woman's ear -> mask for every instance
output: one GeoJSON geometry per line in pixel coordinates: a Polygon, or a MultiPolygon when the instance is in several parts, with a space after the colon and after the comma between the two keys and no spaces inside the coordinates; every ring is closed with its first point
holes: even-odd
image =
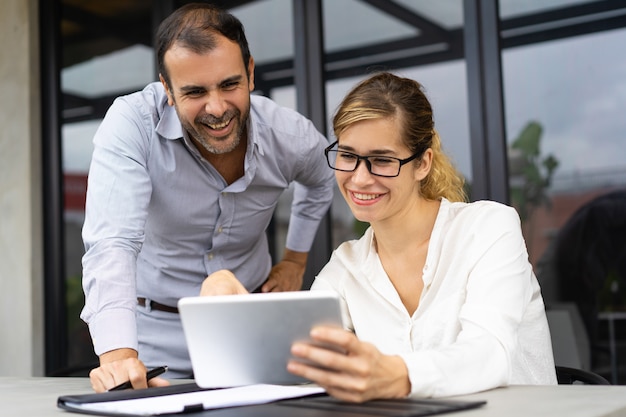
{"type": "Polygon", "coordinates": [[[431,147],[424,151],[424,152],[420,158],[419,164],[415,170],[415,177],[416,181],[420,181],[424,179],[428,174],[432,168],[433,156],[433,151],[431,147]]]}

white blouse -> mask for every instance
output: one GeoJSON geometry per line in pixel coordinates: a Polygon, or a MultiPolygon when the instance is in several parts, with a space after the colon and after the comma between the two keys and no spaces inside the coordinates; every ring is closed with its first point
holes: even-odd
{"type": "Polygon", "coordinates": [[[311,289],[334,290],[344,299],[344,323],[363,341],[373,343],[382,353],[400,355],[407,365],[413,395],[427,397],[467,394],[510,384],[557,384],[550,335],[540,288],[529,261],[518,214],[514,209],[495,202],[451,203],[443,198],[431,236],[423,275],[424,287],[417,310],[410,316],[384,270],[373,243],[373,231],[370,227],[361,239],[345,242],[335,250],[329,262],[317,276],[311,289]]]}

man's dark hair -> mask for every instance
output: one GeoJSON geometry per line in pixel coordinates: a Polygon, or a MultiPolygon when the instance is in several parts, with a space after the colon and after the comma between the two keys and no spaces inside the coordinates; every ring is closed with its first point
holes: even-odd
{"type": "Polygon", "coordinates": [[[244,64],[247,72],[250,59],[249,48],[242,23],[233,15],[213,5],[202,3],[190,3],[176,10],[160,24],[156,36],[157,63],[159,71],[169,86],[170,82],[164,60],[165,53],[176,43],[196,53],[203,53],[213,50],[216,46],[216,35],[221,35],[239,44],[244,64]]]}

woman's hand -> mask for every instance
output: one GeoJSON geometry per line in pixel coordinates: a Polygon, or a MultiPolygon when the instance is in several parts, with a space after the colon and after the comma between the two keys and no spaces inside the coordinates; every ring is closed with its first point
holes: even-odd
{"type": "Polygon", "coordinates": [[[220,270],[209,275],[202,283],[200,295],[203,296],[226,295],[243,294],[247,294],[248,292],[231,271],[225,270],[220,270]]]}
{"type": "Polygon", "coordinates": [[[362,402],[373,399],[390,398],[401,398],[407,396],[410,392],[410,382],[408,376],[408,371],[404,362],[399,356],[384,355],[370,343],[362,342],[351,332],[335,327],[322,326],[313,328],[310,334],[312,342],[297,342],[292,345],[291,353],[297,358],[288,363],[287,369],[292,373],[310,380],[324,388],[329,395],[345,401],[362,402]],[[318,345],[330,345],[340,351],[331,350],[318,345]]]}

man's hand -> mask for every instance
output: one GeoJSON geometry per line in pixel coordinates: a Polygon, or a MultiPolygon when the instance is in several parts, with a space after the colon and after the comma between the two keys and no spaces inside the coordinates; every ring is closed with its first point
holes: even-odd
{"type": "Polygon", "coordinates": [[[302,289],[303,278],[306,267],[308,252],[295,252],[285,248],[283,259],[272,268],[268,278],[261,288],[261,292],[297,291],[302,289]]]}
{"type": "Polygon", "coordinates": [[[314,327],[310,333],[313,343],[297,342],[292,345],[291,352],[296,359],[289,361],[287,368],[289,372],[310,380],[324,388],[329,395],[345,401],[356,402],[363,402],[371,399],[400,398],[407,396],[410,392],[410,384],[407,367],[401,357],[397,356],[384,355],[372,344],[360,341],[353,333],[343,329],[327,326],[314,327]],[[328,349],[322,346],[334,346],[337,350],[328,349]]]}
{"type": "Polygon", "coordinates": [[[149,381],[146,380],[146,367],[138,358],[136,350],[125,348],[110,351],[100,355],[100,367],[93,369],[89,375],[92,388],[97,392],[103,392],[127,381],[131,382],[133,389],[141,389],[150,386],[165,386],[170,385],[168,381],[159,377],[153,378],[149,381]]]}
{"type": "Polygon", "coordinates": [[[200,295],[203,296],[228,295],[243,294],[247,294],[248,292],[244,286],[240,282],[230,270],[220,270],[209,275],[202,283],[200,295]]]}

